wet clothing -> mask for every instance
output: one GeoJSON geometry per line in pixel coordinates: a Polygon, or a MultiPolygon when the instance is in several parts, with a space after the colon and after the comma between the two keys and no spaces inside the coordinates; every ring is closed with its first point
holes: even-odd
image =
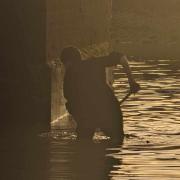
{"type": "Polygon", "coordinates": [[[102,128],[108,135],[113,136],[117,136],[123,133],[123,123],[122,116],[120,108],[119,103],[112,90],[107,84],[106,79],[106,67],[114,66],[120,63],[121,56],[117,57],[117,56],[110,55],[105,57],[94,58],[83,61],[78,62],[71,67],[66,70],[64,80],[64,95],[67,101],[66,107],[70,114],[72,114],[74,118],[78,124],[78,128],[77,130],[80,135],[85,136],[85,135],[89,136],[93,133],[95,128],[102,128]]]}

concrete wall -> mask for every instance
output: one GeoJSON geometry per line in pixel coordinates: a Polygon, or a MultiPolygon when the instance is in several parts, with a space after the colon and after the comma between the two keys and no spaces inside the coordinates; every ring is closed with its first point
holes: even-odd
{"type": "MultiPolygon", "coordinates": [[[[60,63],[59,56],[62,48],[69,45],[73,45],[81,49],[84,58],[91,56],[96,56],[104,54],[108,52],[110,47],[109,42],[110,37],[109,31],[111,16],[111,0],[48,0],[47,3],[47,59],[52,69],[52,122],[59,122],[59,118],[66,113],[62,91],[63,69],[60,63]]],[[[61,128],[63,125],[63,120],[61,120],[61,128]]]]}
{"type": "Polygon", "coordinates": [[[19,0],[15,1],[6,0],[2,0],[0,13],[2,18],[0,31],[1,39],[0,47],[1,45],[0,62],[0,102],[1,106],[0,109],[1,119],[0,117],[1,124],[0,133],[9,136],[13,139],[16,135],[23,138],[25,134],[49,130],[50,126],[50,74],[48,66],[46,64],[46,26],[45,28],[46,20],[46,5],[43,0],[35,1],[36,0],[24,1],[19,0]]]}
{"type": "Polygon", "coordinates": [[[180,53],[179,49],[180,43],[180,35],[179,31],[180,27],[180,0],[113,0],[113,20],[112,37],[114,48],[127,53],[128,54],[134,56],[149,58],[180,58],[180,53]]]}
{"type": "Polygon", "coordinates": [[[58,57],[62,48],[63,47],[69,45],[74,45],[80,47],[85,47],[89,45],[95,44],[99,44],[103,42],[108,40],[109,23],[111,16],[111,0],[75,0],[77,1],[71,0],[47,0],[47,53],[48,61],[58,57]]]}
{"type": "Polygon", "coordinates": [[[0,72],[0,88],[1,92],[0,97],[1,106],[0,110],[1,118],[1,125],[0,132],[10,137],[15,136],[23,138],[25,134],[47,131],[50,129],[50,119],[55,120],[65,113],[64,102],[62,95],[62,89],[63,69],[58,58],[63,47],[69,45],[74,45],[78,47],[82,50],[84,58],[90,56],[97,56],[107,53],[109,49],[109,29],[111,14],[111,0],[49,0],[45,1],[41,0],[37,1],[33,0],[25,1],[19,0],[15,1],[7,0],[2,0],[0,13],[2,18],[0,33],[1,37],[0,72]],[[52,118],[51,115],[51,107],[52,109],[52,118]]]}

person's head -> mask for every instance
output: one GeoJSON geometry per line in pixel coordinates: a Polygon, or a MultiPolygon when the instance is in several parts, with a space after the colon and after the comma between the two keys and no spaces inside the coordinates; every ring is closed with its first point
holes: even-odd
{"type": "Polygon", "coordinates": [[[76,63],[80,61],[81,61],[81,56],[80,52],[77,48],[73,47],[67,47],[62,50],[61,55],[60,57],[63,64],[67,67],[70,65],[74,64],[72,63],[76,63]]]}

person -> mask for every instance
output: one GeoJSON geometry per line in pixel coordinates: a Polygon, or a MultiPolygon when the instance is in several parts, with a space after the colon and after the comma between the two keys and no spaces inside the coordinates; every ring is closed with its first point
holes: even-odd
{"type": "Polygon", "coordinates": [[[127,75],[130,86],[131,93],[136,93],[140,88],[139,84],[135,81],[133,77],[127,61],[127,57],[122,54],[117,52],[113,52],[106,56],[98,57],[94,58],[90,58],[86,60],[82,60],[80,52],[77,48],[73,47],[67,47],[62,50],[60,58],[65,67],[65,71],[64,82],[63,86],[64,96],[67,100],[66,105],[67,110],[73,117],[77,123],[77,132],[79,138],[92,138],[95,128],[101,128],[106,135],[114,139],[118,139],[124,135],[123,124],[123,118],[119,103],[113,91],[106,82],[106,75],[105,71],[106,67],[114,66],[118,64],[122,65],[127,75]]]}

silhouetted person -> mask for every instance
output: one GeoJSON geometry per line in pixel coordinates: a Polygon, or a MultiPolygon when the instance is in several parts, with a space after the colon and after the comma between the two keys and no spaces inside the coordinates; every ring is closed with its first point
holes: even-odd
{"type": "Polygon", "coordinates": [[[119,103],[112,90],[106,82],[106,75],[105,71],[106,67],[110,67],[119,64],[123,66],[126,73],[128,77],[129,82],[131,91],[135,94],[139,89],[139,85],[135,81],[132,76],[130,69],[128,65],[126,56],[122,55],[121,53],[113,52],[106,56],[88,59],[83,61],[81,57],[80,53],[78,49],[74,47],[68,47],[64,48],[61,54],[61,59],[65,67],[64,88],[64,95],[67,101],[66,106],[68,111],[74,118],[77,122],[78,125],[77,130],[79,137],[92,137],[94,130],[98,127],[102,129],[106,134],[114,139],[118,139],[124,135],[123,126],[123,119],[119,103]]]}

